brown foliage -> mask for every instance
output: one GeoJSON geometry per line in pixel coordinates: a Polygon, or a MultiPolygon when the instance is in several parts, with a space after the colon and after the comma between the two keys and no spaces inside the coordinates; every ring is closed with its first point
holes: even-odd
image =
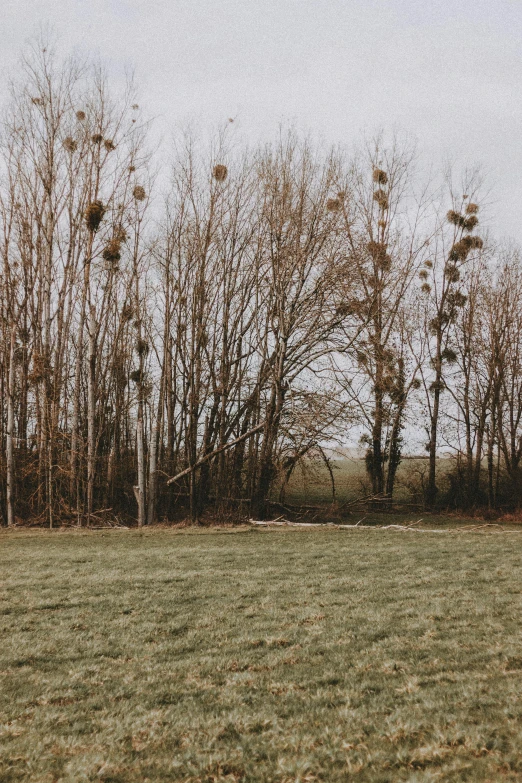
{"type": "Polygon", "coordinates": [[[223,182],[227,177],[228,173],[228,169],[225,165],[221,164],[214,165],[213,174],[214,178],[218,181],[223,182]]]}
{"type": "Polygon", "coordinates": [[[85,221],[89,230],[93,233],[97,231],[103,219],[106,209],[102,202],[100,200],[96,200],[87,206],[84,215],[85,221]]]}

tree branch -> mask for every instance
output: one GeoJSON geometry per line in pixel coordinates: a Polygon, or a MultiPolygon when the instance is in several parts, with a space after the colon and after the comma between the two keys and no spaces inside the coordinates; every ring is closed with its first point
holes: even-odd
{"type": "Polygon", "coordinates": [[[186,475],[188,475],[199,467],[204,464],[218,454],[230,448],[247,439],[264,428],[266,422],[263,422],[252,429],[230,442],[216,449],[195,463],[168,480],[166,483],[169,485],[175,482],[186,475]]]}

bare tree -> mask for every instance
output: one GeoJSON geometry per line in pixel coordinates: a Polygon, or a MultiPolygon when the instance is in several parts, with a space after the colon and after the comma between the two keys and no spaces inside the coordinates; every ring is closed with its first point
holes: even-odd
{"type": "Polygon", "coordinates": [[[374,496],[392,499],[397,469],[401,459],[402,431],[409,391],[417,385],[418,360],[413,356],[413,335],[415,330],[410,303],[410,294],[415,273],[424,257],[429,234],[425,219],[426,205],[426,190],[415,199],[413,170],[414,152],[395,139],[387,149],[378,137],[354,163],[341,193],[342,223],[348,260],[352,273],[346,292],[345,310],[357,321],[359,334],[351,353],[351,361],[340,374],[345,389],[350,399],[359,409],[364,430],[363,441],[367,446],[366,463],[374,496]]]}
{"type": "Polygon", "coordinates": [[[446,215],[449,232],[440,227],[431,249],[431,258],[427,260],[421,273],[427,302],[425,328],[431,337],[429,350],[430,364],[423,368],[423,380],[429,417],[428,434],[429,471],[425,502],[431,507],[435,502],[438,490],[436,483],[436,465],[441,396],[445,387],[445,367],[455,361],[456,355],[451,343],[459,313],[467,301],[461,285],[462,273],[473,254],[482,248],[483,240],[473,233],[478,223],[478,206],[470,197],[478,185],[472,182],[477,177],[472,175],[468,180],[467,192],[461,197],[453,195],[453,207],[446,215]]]}

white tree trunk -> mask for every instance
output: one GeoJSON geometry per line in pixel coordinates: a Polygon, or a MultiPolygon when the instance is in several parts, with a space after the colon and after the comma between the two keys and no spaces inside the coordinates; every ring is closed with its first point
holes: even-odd
{"type": "Polygon", "coordinates": [[[89,322],[88,327],[89,339],[88,362],[88,398],[87,402],[88,406],[87,417],[87,516],[89,525],[93,509],[94,480],[95,474],[95,377],[96,361],[95,338],[95,326],[94,309],[91,304],[89,311],[89,322]]]}
{"type": "Polygon", "coordinates": [[[145,522],[145,472],[144,449],[144,434],[143,417],[142,402],[140,401],[139,406],[137,426],[137,447],[138,469],[138,484],[137,491],[138,513],[138,525],[141,529],[145,522]]]}
{"type": "Polygon", "coordinates": [[[149,465],[148,507],[148,514],[147,519],[148,525],[154,524],[155,520],[156,498],[156,482],[157,460],[158,449],[159,427],[159,415],[152,431],[149,465]]]}

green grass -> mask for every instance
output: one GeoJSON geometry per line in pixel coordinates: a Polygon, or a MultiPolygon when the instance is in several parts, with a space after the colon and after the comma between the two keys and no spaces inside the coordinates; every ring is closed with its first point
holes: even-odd
{"type": "Polygon", "coordinates": [[[19,532],[0,535],[0,706],[0,781],[149,783],[163,781],[219,782],[361,781],[522,781],[522,663],[521,632],[522,538],[515,534],[426,534],[325,530],[256,531],[63,533],[19,532]]]}

